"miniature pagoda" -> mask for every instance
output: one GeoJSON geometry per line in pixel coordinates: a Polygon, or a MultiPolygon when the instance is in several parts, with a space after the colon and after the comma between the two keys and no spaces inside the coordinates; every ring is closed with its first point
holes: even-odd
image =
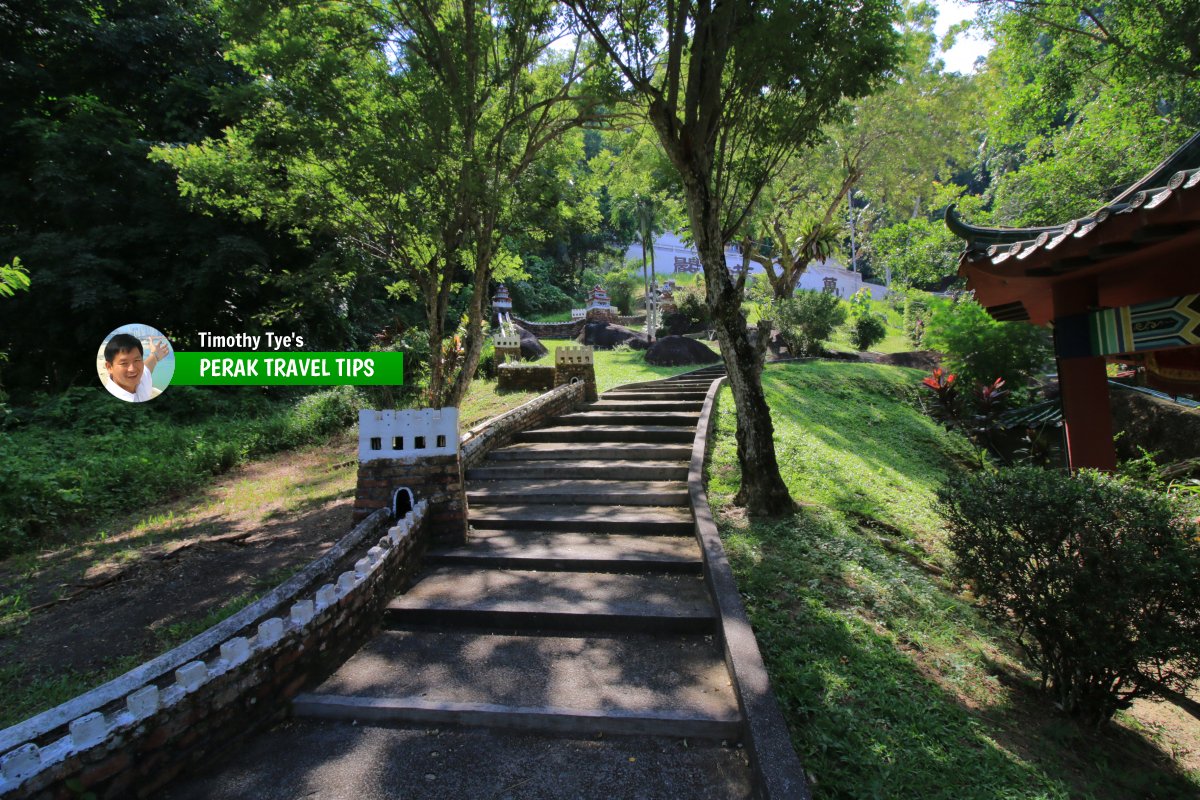
{"type": "Polygon", "coordinates": [[[507,287],[502,282],[498,287],[495,295],[492,299],[493,323],[498,323],[511,315],[513,304],[507,287]]]}
{"type": "Polygon", "coordinates": [[[600,286],[596,285],[591,292],[586,307],[586,322],[616,322],[616,314],[609,301],[608,293],[600,286]]]}

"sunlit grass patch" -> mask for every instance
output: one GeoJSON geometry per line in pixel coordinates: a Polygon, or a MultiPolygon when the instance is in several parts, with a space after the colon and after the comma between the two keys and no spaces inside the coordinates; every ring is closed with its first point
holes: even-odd
{"type": "Polygon", "coordinates": [[[1123,728],[1100,735],[1059,719],[1034,688],[1007,634],[981,618],[943,574],[949,561],[934,492],[949,473],[974,460],[970,444],[924,415],[916,403],[918,371],[877,365],[813,362],[767,366],[763,383],[771,406],[781,473],[802,510],[780,520],[751,520],[729,504],[740,482],[734,439],[735,412],[728,390],[722,393],[708,480],[723,540],[801,759],[814,779],[815,798],[1060,798],[1193,797],[1200,793],[1200,781],[1176,768],[1148,742],[1123,728]]]}

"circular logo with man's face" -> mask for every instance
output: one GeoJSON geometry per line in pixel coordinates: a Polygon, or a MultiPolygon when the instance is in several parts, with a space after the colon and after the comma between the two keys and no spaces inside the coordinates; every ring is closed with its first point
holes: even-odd
{"type": "Polygon", "coordinates": [[[140,324],[128,324],[113,330],[101,343],[97,356],[97,369],[102,385],[117,398],[130,402],[143,402],[158,396],[170,383],[175,367],[174,350],[164,335],[155,328],[140,324]]]}

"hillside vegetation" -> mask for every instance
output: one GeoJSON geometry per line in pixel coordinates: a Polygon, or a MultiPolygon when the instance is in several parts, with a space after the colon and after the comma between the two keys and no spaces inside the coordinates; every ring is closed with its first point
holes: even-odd
{"type": "Polygon", "coordinates": [[[1085,731],[1058,717],[1038,695],[1006,635],[983,620],[942,574],[948,557],[935,504],[935,490],[950,472],[977,463],[968,443],[922,413],[918,404],[919,372],[881,365],[813,362],[768,366],[764,376],[783,476],[802,509],[785,521],[751,522],[729,504],[738,484],[733,411],[727,389],[722,393],[715,444],[709,469],[710,494],[732,564],[798,750],[819,798],[1064,798],[1195,797],[1200,790],[1200,774],[1168,756],[1172,743],[1147,740],[1136,707],[1107,732],[1085,731]]]}

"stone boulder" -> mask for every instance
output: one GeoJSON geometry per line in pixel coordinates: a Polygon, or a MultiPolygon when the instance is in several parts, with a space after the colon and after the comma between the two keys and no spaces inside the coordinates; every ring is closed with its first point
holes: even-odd
{"type": "Polygon", "coordinates": [[[530,361],[540,359],[548,353],[548,349],[544,346],[534,334],[518,325],[513,324],[513,328],[519,333],[521,341],[520,348],[522,361],[530,361]]]}
{"type": "Polygon", "coordinates": [[[702,342],[682,336],[667,336],[657,340],[648,350],[645,357],[646,362],[654,365],[671,366],[714,363],[720,361],[720,356],[702,342]]]}
{"type": "Polygon", "coordinates": [[[636,350],[645,350],[649,345],[646,335],[622,326],[610,323],[600,322],[588,322],[576,340],[584,345],[589,345],[601,349],[611,349],[621,344],[625,344],[636,350]]]}

